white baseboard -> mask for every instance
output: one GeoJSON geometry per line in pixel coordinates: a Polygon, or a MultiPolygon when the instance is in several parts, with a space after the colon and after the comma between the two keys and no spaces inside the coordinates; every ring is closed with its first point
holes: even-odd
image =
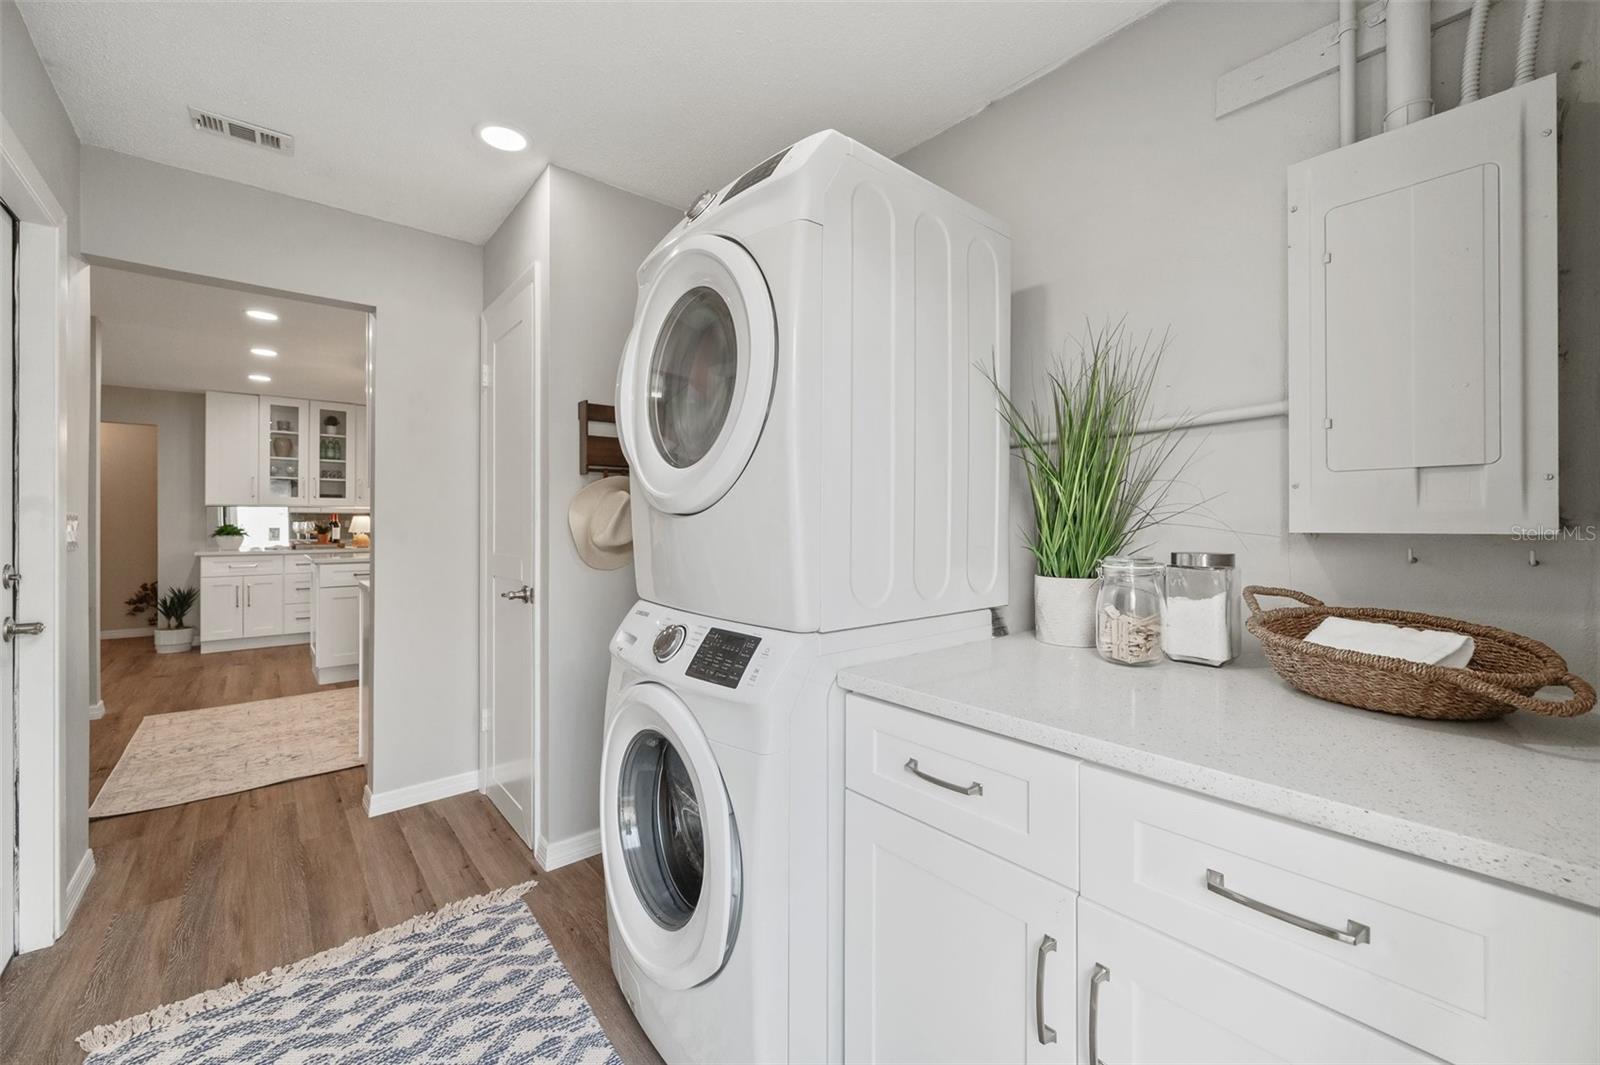
{"type": "Polygon", "coordinates": [[[477,790],[479,783],[479,772],[475,770],[383,792],[373,792],[369,786],[363,790],[363,804],[369,816],[374,817],[444,798],[477,790]]]}
{"type": "Polygon", "coordinates": [[[539,867],[547,872],[584,860],[601,852],[601,831],[597,828],[587,832],[552,842],[541,836],[535,839],[535,858],[539,867]]]}
{"type": "Polygon", "coordinates": [[[95,861],[92,849],[86,849],[65,890],[59,924],[56,933],[58,937],[64,934],[85,894],[96,868],[95,861]]]}
{"type": "Polygon", "coordinates": [[[206,654],[310,643],[309,634],[299,633],[224,640],[203,641],[198,644],[201,653],[206,654]]]}
{"type": "Polygon", "coordinates": [[[108,630],[101,630],[99,635],[101,640],[116,639],[124,639],[146,637],[151,637],[156,630],[155,626],[143,626],[145,627],[108,630]]]}
{"type": "Polygon", "coordinates": [[[106,713],[106,708],[102,699],[91,705],[88,712],[88,719],[92,721],[102,719],[106,713]]]}

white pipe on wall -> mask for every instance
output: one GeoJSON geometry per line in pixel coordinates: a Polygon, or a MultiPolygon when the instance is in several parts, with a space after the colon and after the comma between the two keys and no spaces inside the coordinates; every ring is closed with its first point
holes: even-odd
{"type": "Polygon", "coordinates": [[[1533,80],[1544,4],[1543,0],[1527,0],[1520,29],[1514,81],[1514,85],[1521,85],[1533,80]]]}
{"type": "Polygon", "coordinates": [[[1385,130],[1395,129],[1427,117],[1434,111],[1431,93],[1431,14],[1429,0],[1389,0],[1387,9],[1386,80],[1387,107],[1383,124],[1385,130]]]}
{"type": "Polygon", "coordinates": [[[1358,28],[1356,0],[1339,0],[1339,19],[1337,33],[1339,49],[1340,107],[1340,146],[1351,145],[1356,139],[1356,77],[1358,28]]]}
{"type": "Polygon", "coordinates": [[[1474,0],[1470,16],[1466,45],[1464,50],[1461,83],[1461,104],[1474,102],[1479,98],[1481,83],[1481,71],[1484,52],[1487,21],[1491,0],[1474,0]]]}

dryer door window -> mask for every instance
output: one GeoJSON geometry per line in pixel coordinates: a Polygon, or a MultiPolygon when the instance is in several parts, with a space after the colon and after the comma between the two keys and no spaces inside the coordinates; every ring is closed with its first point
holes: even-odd
{"type": "Polygon", "coordinates": [[[637,490],[655,510],[673,514],[695,514],[713,505],[734,485],[746,467],[764,429],[776,378],[777,330],[772,301],[765,279],[752,256],[736,242],[716,235],[694,235],[677,245],[647,280],[619,372],[617,399],[618,429],[637,490]]]}
{"type": "Polygon", "coordinates": [[[682,469],[698,463],[711,450],[727,421],[738,378],[738,352],[735,325],[727,302],[713,289],[699,285],[685,293],[676,301],[661,329],[652,360],[649,389],[649,421],[654,444],[671,467],[682,469]]]}

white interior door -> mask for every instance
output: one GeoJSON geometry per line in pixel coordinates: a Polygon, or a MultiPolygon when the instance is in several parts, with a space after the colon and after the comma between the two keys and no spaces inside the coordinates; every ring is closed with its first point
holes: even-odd
{"type": "Polygon", "coordinates": [[[484,435],[485,503],[484,645],[487,649],[483,786],[492,801],[527,844],[533,847],[537,625],[535,563],[539,537],[535,445],[538,438],[537,375],[537,276],[527,285],[504,295],[484,313],[485,371],[484,435]]]}
{"type": "MultiPolygon", "coordinates": [[[[4,537],[6,563],[16,565],[16,531],[14,501],[14,466],[18,444],[13,408],[15,381],[17,323],[15,297],[17,221],[8,209],[0,209],[0,303],[6,311],[0,318],[0,351],[5,352],[0,364],[0,435],[4,436],[9,453],[0,465],[0,536],[4,537]]],[[[15,889],[16,791],[14,768],[14,740],[16,681],[11,641],[0,642],[0,842],[0,938],[0,972],[6,965],[15,951],[16,897],[15,889]]],[[[14,587],[0,591],[7,618],[16,617],[16,593],[14,587]]]]}

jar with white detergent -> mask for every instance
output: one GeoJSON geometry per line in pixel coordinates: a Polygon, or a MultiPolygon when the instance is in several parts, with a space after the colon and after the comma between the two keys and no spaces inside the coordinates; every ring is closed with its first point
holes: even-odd
{"type": "Polygon", "coordinates": [[[1175,660],[1220,666],[1238,656],[1241,647],[1242,629],[1239,586],[1234,554],[1174,551],[1165,575],[1165,596],[1162,635],[1162,648],[1167,657],[1175,660]]]}

